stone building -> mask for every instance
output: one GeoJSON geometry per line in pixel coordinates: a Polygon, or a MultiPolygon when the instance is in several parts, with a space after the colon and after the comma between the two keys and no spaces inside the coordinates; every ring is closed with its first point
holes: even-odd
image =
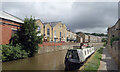
{"type": "Polygon", "coordinates": [[[76,42],[81,43],[83,43],[83,38],[81,36],[77,35],[76,38],[76,42]]]}
{"type": "Polygon", "coordinates": [[[67,27],[64,23],[62,29],[62,37],[63,35],[62,40],[62,41],[67,42],[67,27]]]}
{"type": "Polygon", "coordinates": [[[78,34],[78,35],[83,38],[83,43],[85,43],[89,42],[89,36],[81,32],[78,34]]]}
{"type": "Polygon", "coordinates": [[[67,29],[67,42],[70,42],[70,39],[71,31],[67,29]]]}
{"type": "Polygon", "coordinates": [[[61,34],[63,34],[62,31],[62,24],[59,20],[58,22],[49,22],[49,23],[52,28],[52,38],[53,42],[61,42],[62,40],[63,35],[61,34]]]}
{"type": "Polygon", "coordinates": [[[40,31],[39,35],[38,33],[39,36],[44,35],[44,26],[40,19],[37,19],[39,20],[35,20],[37,21],[35,22],[38,27],[37,31],[40,31]]]}
{"type": "Polygon", "coordinates": [[[67,30],[67,42],[76,42],[77,40],[77,34],[69,30],[67,30]]]}
{"type": "Polygon", "coordinates": [[[41,20],[37,19],[39,20],[36,20],[36,23],[38,27],[37,31],[40,31],[40,34],[37,35],[43,35],[44,37],[44,41],[53,42],[69,42],[74,41],[72,42],[76,41],[76,37],[77,37],[76,33],[74,33],[69,30],[67,30],[67,27],[64,23],[63,25],[61,21],[55,22],[48,22],[42,23],[41,20]]]}
{"type": "Polygon", "coordinates": [[[91,35],[89,35],[89,42],[101,42],[102,38],[102,37],[91,35]]]}
{"type": "Polygon", "coordinates": [[[11,38],[12,34],[14,34],[17,30],[18,28],[19,30],[20,25],[23,24],[23,20],[21,20],[21,19],[6,12],[2,11],[0,11],[0,34],[1,32],[0,37],[0,44],[9,44],[9,42],[11,38]]]}
{"type": "Polygon", "coordinates": [[[53,37],[52,32],[52,28],[50,24],[48,23],[43,23],[44,25],[44,41],[46,41],[51,42],[53,37]]]}
{"type": "MultiPolygon", "coordinates": [[[[67,29],[66,25],[61,23],[61,21],[57,21],[59,22],[50,22],[44,23],[42,24],[47,25],[48,28],[49,26],[50,32],[50,40],[48,41],[59,42],[66,42],[67,40],[67,29]]],[[[49,31],[47,30],[45,29],[45,31],[49,31]]],[[[45,35],[46,35],[46,34],[45,33],[45,35]]]]}
{"type": "Polygon", "coordinates": [[[118,65],[118,66],[120,70],[120,52],[119,54],[120,50],[120,19],[119,19],[114,26],[108,28],[108,42],[107,47],[114,60],[115,60],[118,65]],[[119,38],[119,40],[114,40],[118,38],[119,38]]]}

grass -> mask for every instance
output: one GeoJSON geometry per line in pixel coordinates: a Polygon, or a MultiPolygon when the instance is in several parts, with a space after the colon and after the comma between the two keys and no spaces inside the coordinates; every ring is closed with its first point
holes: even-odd
{"type": "Polygon", "coordinates": [[[90,60],[86,63],[85,64],[83,68],[82,67],[82,72],[97,72],[98,69],[100,65],[100,61],[102,56],[101,53],[102,55],[102,49],[104,48],[101,48],[99,49],[95,52],[93,56],[91,56],[90,60]]]}

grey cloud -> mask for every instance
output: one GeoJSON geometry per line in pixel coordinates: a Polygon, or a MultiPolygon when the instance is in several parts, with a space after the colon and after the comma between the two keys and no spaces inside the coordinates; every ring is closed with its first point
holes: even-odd
{"type": "Polygon", "coordinates": [[[75,23],[70,26],[78,29],[78,28],[82,29],[85,28],[90,28],[92,29],[98,27],[107,27],[112,25],[116,22],[118,14],[117,16],[117,14],[118,10],[117,12],[117,3],[75,3],[73,6],[73,8],[75,12],[76,16],[74,14],[73,20],[74,18],[74,20],[70,22],[75,23]]]}
{"type": "Polygon", "coordinates": [[[65,2],[61,3],[57,3],[39,2],[41,3],[37,2],[10,2],[6,3],[2,3],[2,9],[7,12],[19,17],[23,19],[26,16],[31,16],[29,15],[35,16],[35,17],[40,19],[44,22],[49,21],[61,21],[65,24],[66,24],[69,29],[73,31],[84,31],[82,30],[89,32],[101,32],[105,33],[108,26],[110,26],[114,25],[117,20],[118,14],[118,8],[117,3],[113,2],[75,2],[71,3],[65,2]]]}

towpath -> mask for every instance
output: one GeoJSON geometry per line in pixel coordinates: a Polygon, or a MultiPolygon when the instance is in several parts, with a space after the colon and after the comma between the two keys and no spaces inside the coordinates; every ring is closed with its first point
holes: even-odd
{"type": "Polygon", "coordinates": [[[102,59],[100,62],[100,66],[98,70],[98,72],[100,72],[102,70],[118,70],[118,68],[111,56],[108,51],[107,48],[103,48],[102,59]]]}

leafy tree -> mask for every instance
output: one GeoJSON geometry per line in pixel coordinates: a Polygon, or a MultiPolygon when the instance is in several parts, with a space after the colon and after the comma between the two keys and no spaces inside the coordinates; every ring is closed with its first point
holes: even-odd
{"type": "Polygon", "coordinates": [[[12,44],[14,45],[18,44],[22,45],[22,49],[26,51],[28,53],[30,54],[27,56],[31,57],[35,55],[34,54],[38,51],[39,46],[38,48],[38,44],[42,43],[42,40],[43,36],[38,36],[36,35],[40,32],[38,31],[37,30],[38,26],[35,24],[35,19],[31,17],[32,18],[26,18],[25,17],[24,22],[20,27],[20,28],[14,36],[13,35],[13,40],[11,40],[12,44]]]}

